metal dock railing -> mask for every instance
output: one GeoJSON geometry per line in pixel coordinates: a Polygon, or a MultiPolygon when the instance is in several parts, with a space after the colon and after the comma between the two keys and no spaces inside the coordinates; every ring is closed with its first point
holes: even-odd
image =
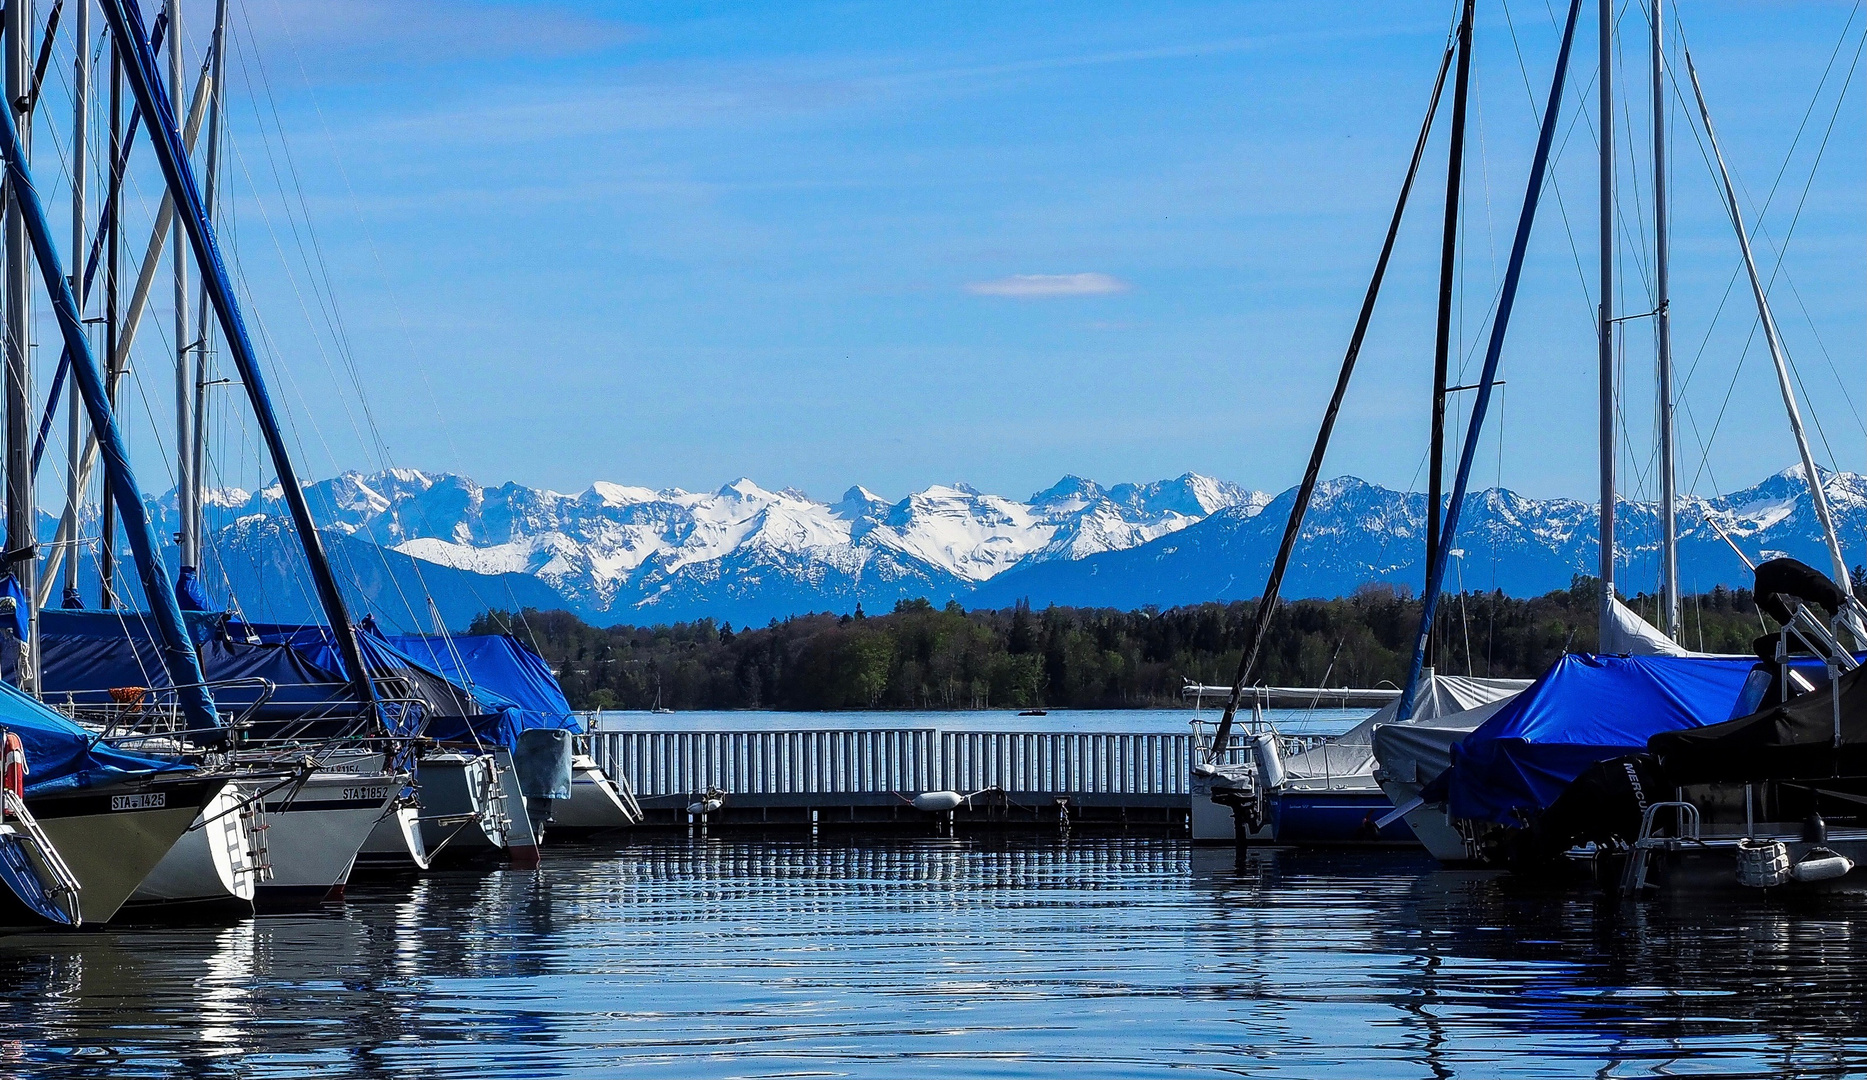
{"type": "Polygon", "coordinates": [[[652,821],[685,822],[687,805],[714,791],[722,802],[710,822],[751,825],[926,824],[933,817],[910,806],[912,796],[935,790],[977,795],[954,816],[961,822],[1029,823],[1064,820],[1183,827],[1189,804],[1194,739],[1191,734],[940,730],[933,728],[766,731],[599,731],[590,736],[592,754],[607,773],[627,778],[652,821]]]}

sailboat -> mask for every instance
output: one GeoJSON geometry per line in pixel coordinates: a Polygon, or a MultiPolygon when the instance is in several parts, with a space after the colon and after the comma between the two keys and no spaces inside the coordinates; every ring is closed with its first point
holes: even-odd
{"type": "Polygon", "coordinates": [[[1261,708],[1254,703],[1242,761],[1227,762],[1230,732],[1306,511],[1332,428],[1374,308],[1447,77],[1456,59],[1443,235],[1432,411],[1430,484],[1426,510],[1427,564],[1434,565],[1439,526],[1450,332],[1475,4],[1467,0],[1449,38],[1409,167],[1342,369],[1257,613],[1256,632],[1244,656],[1224,716],[1208,750],[1208,760],[1195,766],[1194,783],[1212,802],[1233,808],[1237,840],[1309,845],[1412,845],[1419,842],[1376,777],[1373,737],[1386,727],[1431,725],[1455,714],[1468,715],[1522,691],[1527,681],[1437,675],[1429,670],[1378,712],[1341,735],[1310,746],[1285,737],[1263,722],[1261,708]]]}
{"type": "MultiPolygon", "coordinates": [[[[1656,183],[1661,473],[1663,508],[1661,631],[1645,626],[1614,595],[1612,148],[1604,141],[1602,166],[1602,303],[1599,322],[1602,382],[1602,577],[1601,652],[1566,656],[1518,698],[1449,747],[1445,771],[1424,784],[1408,808],[1415,813],[1437,800],[1457,838],[1442,830],[1434,851],[1540,871],[1579,857],[1597,872],[1619,873],[1619,888],[1631,893],[1655,886],[1699,889],[1714,885],[1817,886],[1843,879],[1867,852],[1867,830],[1837,833],[1832,844],[1821,810],[1837,810],[1852,823],[1854,784],[1843,775],[1855,731],[1849,722],[1855,654],[1841,643],[1867,646],[1867,611],[1854,596],[1818,471],[1815,469],[1776,326],[1690,51],[1684,51],[1688,75],[1835,577],[1784,558],[1756,567],[1759,602],[1782,626],[1754,658],[1688,655],[1671,638],[1677,634],[1676,529],[1670,443],[1672,397],[1666,323],[1665,185],[1656,183]]],[[[1651,34],[1656,158],[1663,153],[1663,6],[1654,6],[1651,34]]],[[[1383,740],[1404,774],[1411,748],[1405,739],[1383,740]]],[[[1611,19],[1603,4],[1601,43],[1604,74],[1609,67],[1611,19]]],[[[1418,765],[1440,757],[1435,748],[1411,755],[1415,781],[1424,780],[1418,765]]],[[[1611,117],[1611,85],[1603,76],[1601,107],[1611,117]]],[[[1579,5],[1572,6],[1563,51],[1566,58],[1579,5]]],[[[1528,196],[1520,239],[1534,210],[1535,189],[1528,196]]],[[[1494,325],[1493,356],[1503,333],[1494,325]]]]}

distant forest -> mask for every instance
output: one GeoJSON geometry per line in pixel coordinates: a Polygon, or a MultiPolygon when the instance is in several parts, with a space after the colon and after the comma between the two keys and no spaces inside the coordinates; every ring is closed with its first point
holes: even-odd
{"type": "MultiPolygon", "coordinates": [[[[474,620],[472,632],[512,632],[528,642],[556,670],[571,704],[580,709],[840,709],[1122,708],[1175,706],[1185,681],[1230,684],[1250,628],[1255,601],[1136,611],[1061,607],[966,611],[955,603],[939,609],[924,599],[900,601],[888,614],[805,614],[751,629],[701,620],[664,626],[596,628],[563,611],[487,612],[474,620]]],[[[1274,617],[1257,682],[1273,685],[1377,686],[1402,682],[1421,605],[1406,589],[1366,586],[1346,599],[1285,601],[1274,617]]],[[[1479,592],[1446,595],[1436,618],[1436,663],[1441,672],[1533,678],[1565,651],[1588,651],[1596,645],[1597,579],[1577,576],[1569,589],[1526,600],[1479,592]]],[[[1745,653],[1765,627],[1748,590],[1719,588],[1684,600],[1685,646],[1702,651],[1745,653]]],[[[1644,595],[1630,605],[1651,618],[1657,604],[1644,595]]]]}

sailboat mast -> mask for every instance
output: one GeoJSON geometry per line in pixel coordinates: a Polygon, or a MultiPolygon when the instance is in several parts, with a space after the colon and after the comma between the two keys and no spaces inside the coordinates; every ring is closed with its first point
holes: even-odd
{"type": "Polygon", "coordinates": [[[1449,40],[1435,78],[1429,103],[1376,265],[1368,286],[1335,385],[1302,480],[1294,497],[1281,542],[1256,608],[1250,637],[1241,655],[1228,701],[1209,751],[1215,761],[1224,753],[1247,682],[1255,667],[1279,600],[1281,585],[1304,520],[1345,394],[1348,389],[1395,245],[1415,179],[1427,145],[1448,72],[1454,57],[1455,45],[1449,40]]]}
{"type": "Polygon", "coordinates": [[[1599,196],[1599,307],[1598,340],[1599,392],[1599,466],[1600,600],[1598,620],[1599,641],[1605,645],[1613,619],[1615,588],[1615,528],[1614,351],[1613,290],[1614,264],[1614,176],[1612,66],[1612,0],[1599,0],[1599,97],[1600,121],[1599,196]]]}
{"type": "Polygon", "coordinates": [[[1758,312],[1762,331],[1772,358],[1780,391],[1833,567],[1835,583],[1844,593],[1852,595],[1850,575],[1819,474],[1807,439],[1786,360],[1765,290],[1756,266],[1739,203],[1716,136],[1691,54],[1688,48],[1684,56],[1707,139],[1722,182],[1727,212],[1736,233],[1758,312]]]}
{"type": "MultiPolygon", "coordinates": [[[[1430,442],[1429,487],[1427,513],[1426,566],[1430,568],[1437,563],[1443,495],[1445,421],[1454,280],[1456,267],[1459,213],[1475,4],[1475,0],[1465,0],[1458,31],[1459,49],[1449,143],[1435,347],[1430,442]]],[[[1429,638],[1427,665],[1435,662],[1429,638]]]]}
{"type": "MultiPolygon", "coordinates": [[[[119,371],[117,364],[120,320],[119,306],[121,259],[119,190],[123,131],[121,54],[113,37],[110,43],[110,69],[108,163],[110,173],[105,222],[105,306],[106,392],[109,408],[114,412],[119,371]]],[[[100,546],[99,550],[100,606],[108,610],[116,605],[114,586],[116,519],[109,476],[107,471],[100,481],[100,546]]]]}
{"type": "Polygon", "coordinates": [[[1650,43],[1653,156],[1652,161],[1656,252],[1655,267],[1656,300],[1654,317],[1658,384],[1662,540],[1661,629],[1676,642],[1681,637],[1682,623],[1679,588],[1673,371],[1670,330],[1668,175],[1665,114],[1663,30],[1664,0],[1653,0],[1650,43]]]}
{"type": "Polygon", "coordinates": [[[140,577],[160,641],[163,666],[190,730],[202,732],[223,726],[205,685],[195,645],[187,630],[152,525],[146,513],[105,392],[104,379],[84,330],[76,299],[71,292],[53,240],[51,227],[27,166],[24,148],[10,112],[0,112],[0,158],[4,158],[10,209],[18,212],[23,232],[27,234],[39,279],[47,291],[78,394],[82,395],[117,496],[140,577]]]}
{"type": "Polygon", "coordinates": [[[175,113],[164,98],[152,46],[141,30],[142,21],[137,0],[101,0],[112,36],[122,48],[129,85],[144,115],[152,146],[214,307],[229,354],[255,414],[320,601],[359,700],[373,712],[379,700],[339,586],[325,552],[286,443],[241,312],[211,223],[203,206],[191,163],[183,147],[175,113]]]}
{"type": "MultiPolygon", "coordinates": [[[[174,374],[176,427],[177,539],[181,566],[196,566],[193,501],[195,489],[192,473],[194,380],[191,365],[192,342],[189,314],[188,261],[182,223],[177,219],[171,222],[172,233],[170,245],[173,282],[175,365],[174,374]]],[[[181,17],[181,0],[168,0],[168,84],[171,112],[178,117],[184,114],[183,27],[181,17]]]]}
{"type": "Polygon", "coordinates": [[[1547,171],[1567,78],[1574,36],[1584,0],[1572,0],[1568,12],[1524,197],[1492,324],[1484,364],[1478,381],[1435,563],[1428,570],[1427,587],[1423,596],[1420,624],[1395,717],[1396,724],[1410,720],[1422,672],[1426,643],[1430,637],[1439,594],[1445,579],[1449,543],[1457,536],[1458,523],[1501,358],[1501,354],[1521,280],[1528,245],[1547,171]]]}
{"type": "MultiPolygon", "coordinates": [[[[81,305],[85,296],[82,253],[87,250],[86,217],[88,210],[86,201],[90,71],[90,0],[78,0],[74,31],[75,56],[73,94],[74,107],[71,164],[72,261],[70,288],[81,305]]],[[[79,530],[79,461],[84,446],[83,407],[80,395],[71,391],[68,395],[68,419],[66,497],[67,532],[75,543],[79,530]]],[[[83,606],[78,594],[78,556],[68,550],[64,563],[64,602],[67,607],[83,606]]]]}
{"type": "MultiPolygon", "coordinates": [[[[211,380],[209,343],[212,333],[209,298],[204,280],[197,308],[195,383],[191,474],[196,485],[192,504],[195,515],[191,530],[198,566],[202,557],[205,534],[206,441],[207,393],[211,380]]],[[[225,106],[224,85],[224,58],[227,0],[216,0],[214,29],[210,41],[210,97],[207,120],[203,205],[211,218],[215,212],[220,153],[221,129],[225,106]]]]}
{"type": "MultiPolygon", "coordinates": [[[[35,506],[31,459],[34,412],[30,365],[29,240],[18,195],[9,189],[4,222],[5,266],[5,373],[6,571],[15,574],[26,598],[35,596],[35,506]]],[[[4,6],[4,74],[8,107],[25,153],[29,152],[33,14],[30,0],[14,0],[4,6]]],[[[30,693],[37,690],[36,611],[29,611],[28,640],[22,643],[17,675],[20,688],[30,693]]]]}

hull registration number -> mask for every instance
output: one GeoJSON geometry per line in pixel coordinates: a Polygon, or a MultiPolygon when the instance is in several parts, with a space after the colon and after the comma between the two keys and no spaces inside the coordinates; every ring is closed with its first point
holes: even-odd
{"type": "Polygon", "coordinates": [[[341,798],[346,801],[357,801],[364,800],[377,801],[387,798],[390,790],[384,785],[383,787],[352,787],[342,789],[341,798]]]}
{"type": "Polygon", "coordinates": [[[132,795],[111,796],[111,810],[116,811],[158,809],[166,807],[166,793],[161,792],[132,795]]]}

